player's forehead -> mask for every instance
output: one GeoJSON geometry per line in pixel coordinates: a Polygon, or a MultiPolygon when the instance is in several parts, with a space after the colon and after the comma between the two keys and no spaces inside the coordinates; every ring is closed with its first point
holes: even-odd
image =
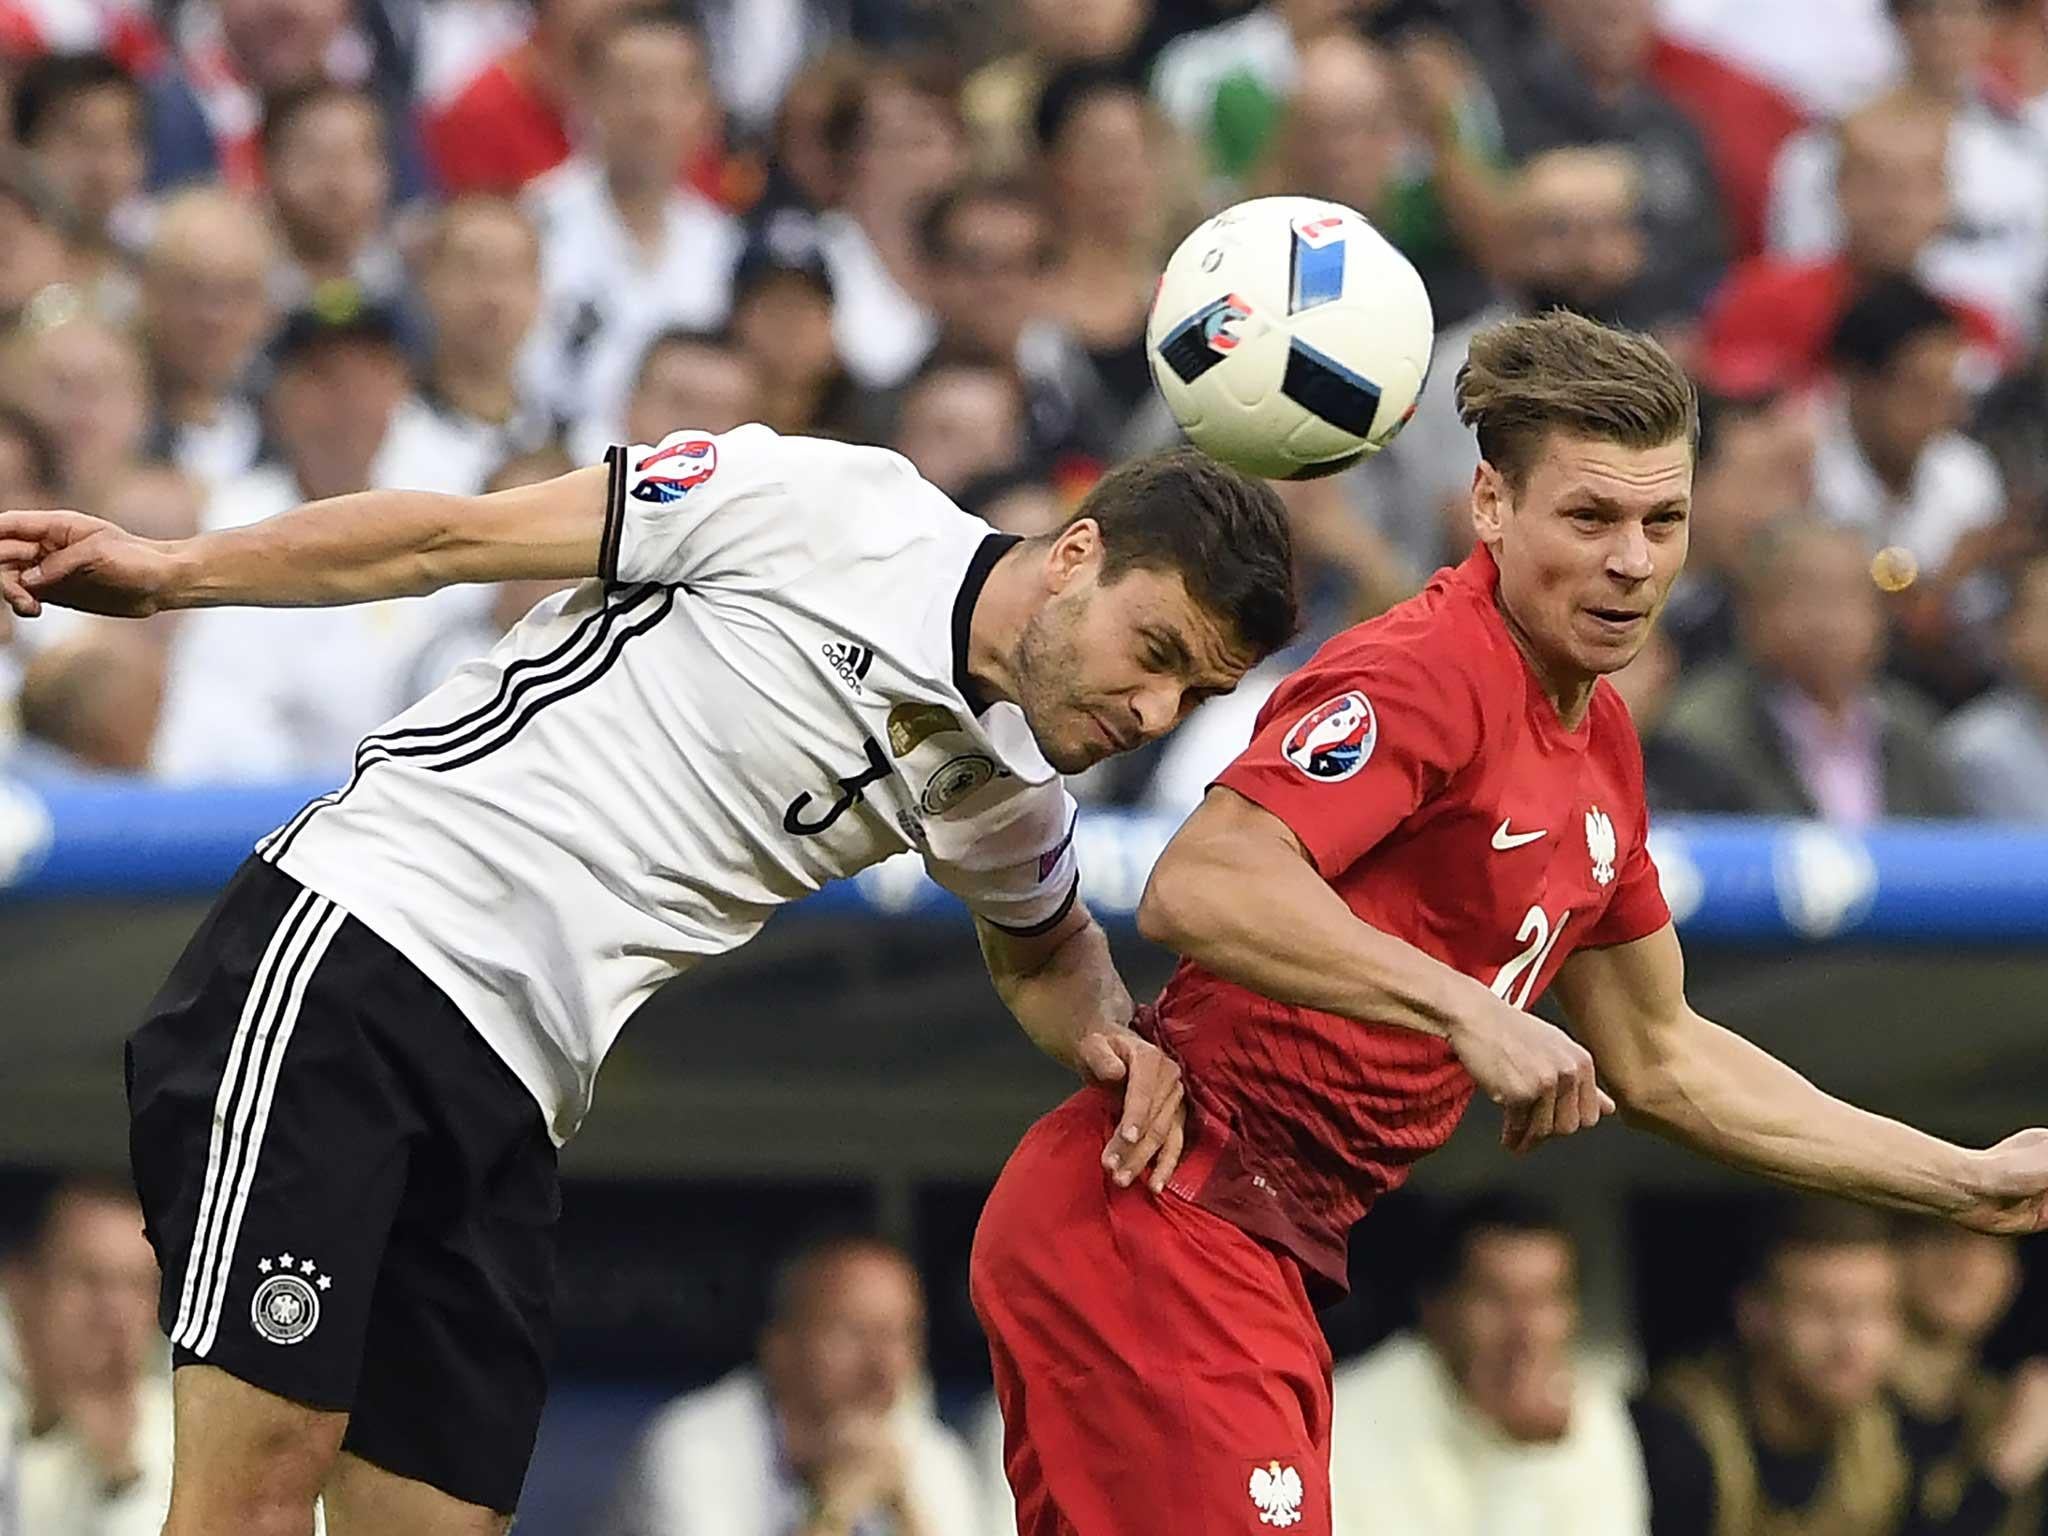
{"type": "Polygon", "coordinates": [[[1689,506],[1694,476],[1694,453],[1689,437],[1681,435],[1659,445],[1641,447],[1603,438],[1559,431],[1547,435],[1526,479],[1525,493],[1538,504],[1562,508],[1584,503],[1604,504],[1643,513],[1670,505],[1689,506]]]}

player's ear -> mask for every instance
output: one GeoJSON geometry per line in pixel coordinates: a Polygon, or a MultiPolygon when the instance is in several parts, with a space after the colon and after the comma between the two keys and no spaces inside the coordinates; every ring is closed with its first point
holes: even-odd
{"type": "Polygon", "coordinates": [[[1510,498],[1504,477],[1489,461],[1481,460],[1475,470],[1472,492],[1472,515],[1475,533],[1480,541],[1492,545],[1500,539],[1510,498]]]}
{"type": "Polygon", "coordinates": [[[1054,592],[1063,591],[1081,573],[1099,562],[1102,546],[1099,524],[1091,517],[1081,517],[1071,522],[1054,537],[1047,556],[1048,582],[1054,592]]]}

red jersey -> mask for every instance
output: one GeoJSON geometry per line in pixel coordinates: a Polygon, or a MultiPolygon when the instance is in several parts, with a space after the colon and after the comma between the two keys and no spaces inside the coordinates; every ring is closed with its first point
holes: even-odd
{"type": "MultiPolygon", "coordinates": [[[[1483,547],[1409,601],[1332,639],[1267,701],[1248,749],[1216,780],[1284,820],[1327,880],[1361,920],[1484,982],[1518,1007],[1532,1003],[1573,950],[1641,939],[1670,921],[1645,844],[1647,825],[1640,747],[1625,704],[1603,679],[1578,730],[1567,730],[1536,682],[1496,606],[1497,569],[1483,547]]],[[[1200,1119],[1195,1147],[1171,1183],[1175,1191],[1291,1253],[1317,1289],[1345,1287],[1347,1232],[1381,1194],[1398,1186],[1417,1160],[1449,1139],[1475,1086],[1443,1037],[1275,1002],[1184,960],[1144,1024],[1182,1065],[1200,1119]]]]}

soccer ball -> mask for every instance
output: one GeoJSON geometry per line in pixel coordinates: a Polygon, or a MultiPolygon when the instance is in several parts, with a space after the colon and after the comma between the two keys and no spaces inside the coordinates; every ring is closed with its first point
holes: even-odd
{"type": "Polygon", "coordinates": [[[1428,370],[1434,332],[1432,311],[1422,280],[1410,262],[1356,212],[1340,204],[1308,197],[1276,196],[1239,203],[1199,225],[1172,254],[1162,276],[1148,325],[1148,351],[1155,380],[1174,416],[1197,446],[1240,469],[1270,479],[1300,479],[1338,472],[1386,445],[1412,414],[1428,370]]]}

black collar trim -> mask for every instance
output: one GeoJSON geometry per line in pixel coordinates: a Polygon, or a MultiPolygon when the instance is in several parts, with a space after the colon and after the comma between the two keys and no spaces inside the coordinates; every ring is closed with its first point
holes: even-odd
{"type": "Polygon", "coordinates": [[[969,673],[969,647],[974,610],[991,572],[1002,556],[1023,540],[1014,534],[991,533],[983,539],[969,562],[955,601],[952,618],[954,684],[976,716],[983,714],[997,701],[987,697],[969,673]]]}

